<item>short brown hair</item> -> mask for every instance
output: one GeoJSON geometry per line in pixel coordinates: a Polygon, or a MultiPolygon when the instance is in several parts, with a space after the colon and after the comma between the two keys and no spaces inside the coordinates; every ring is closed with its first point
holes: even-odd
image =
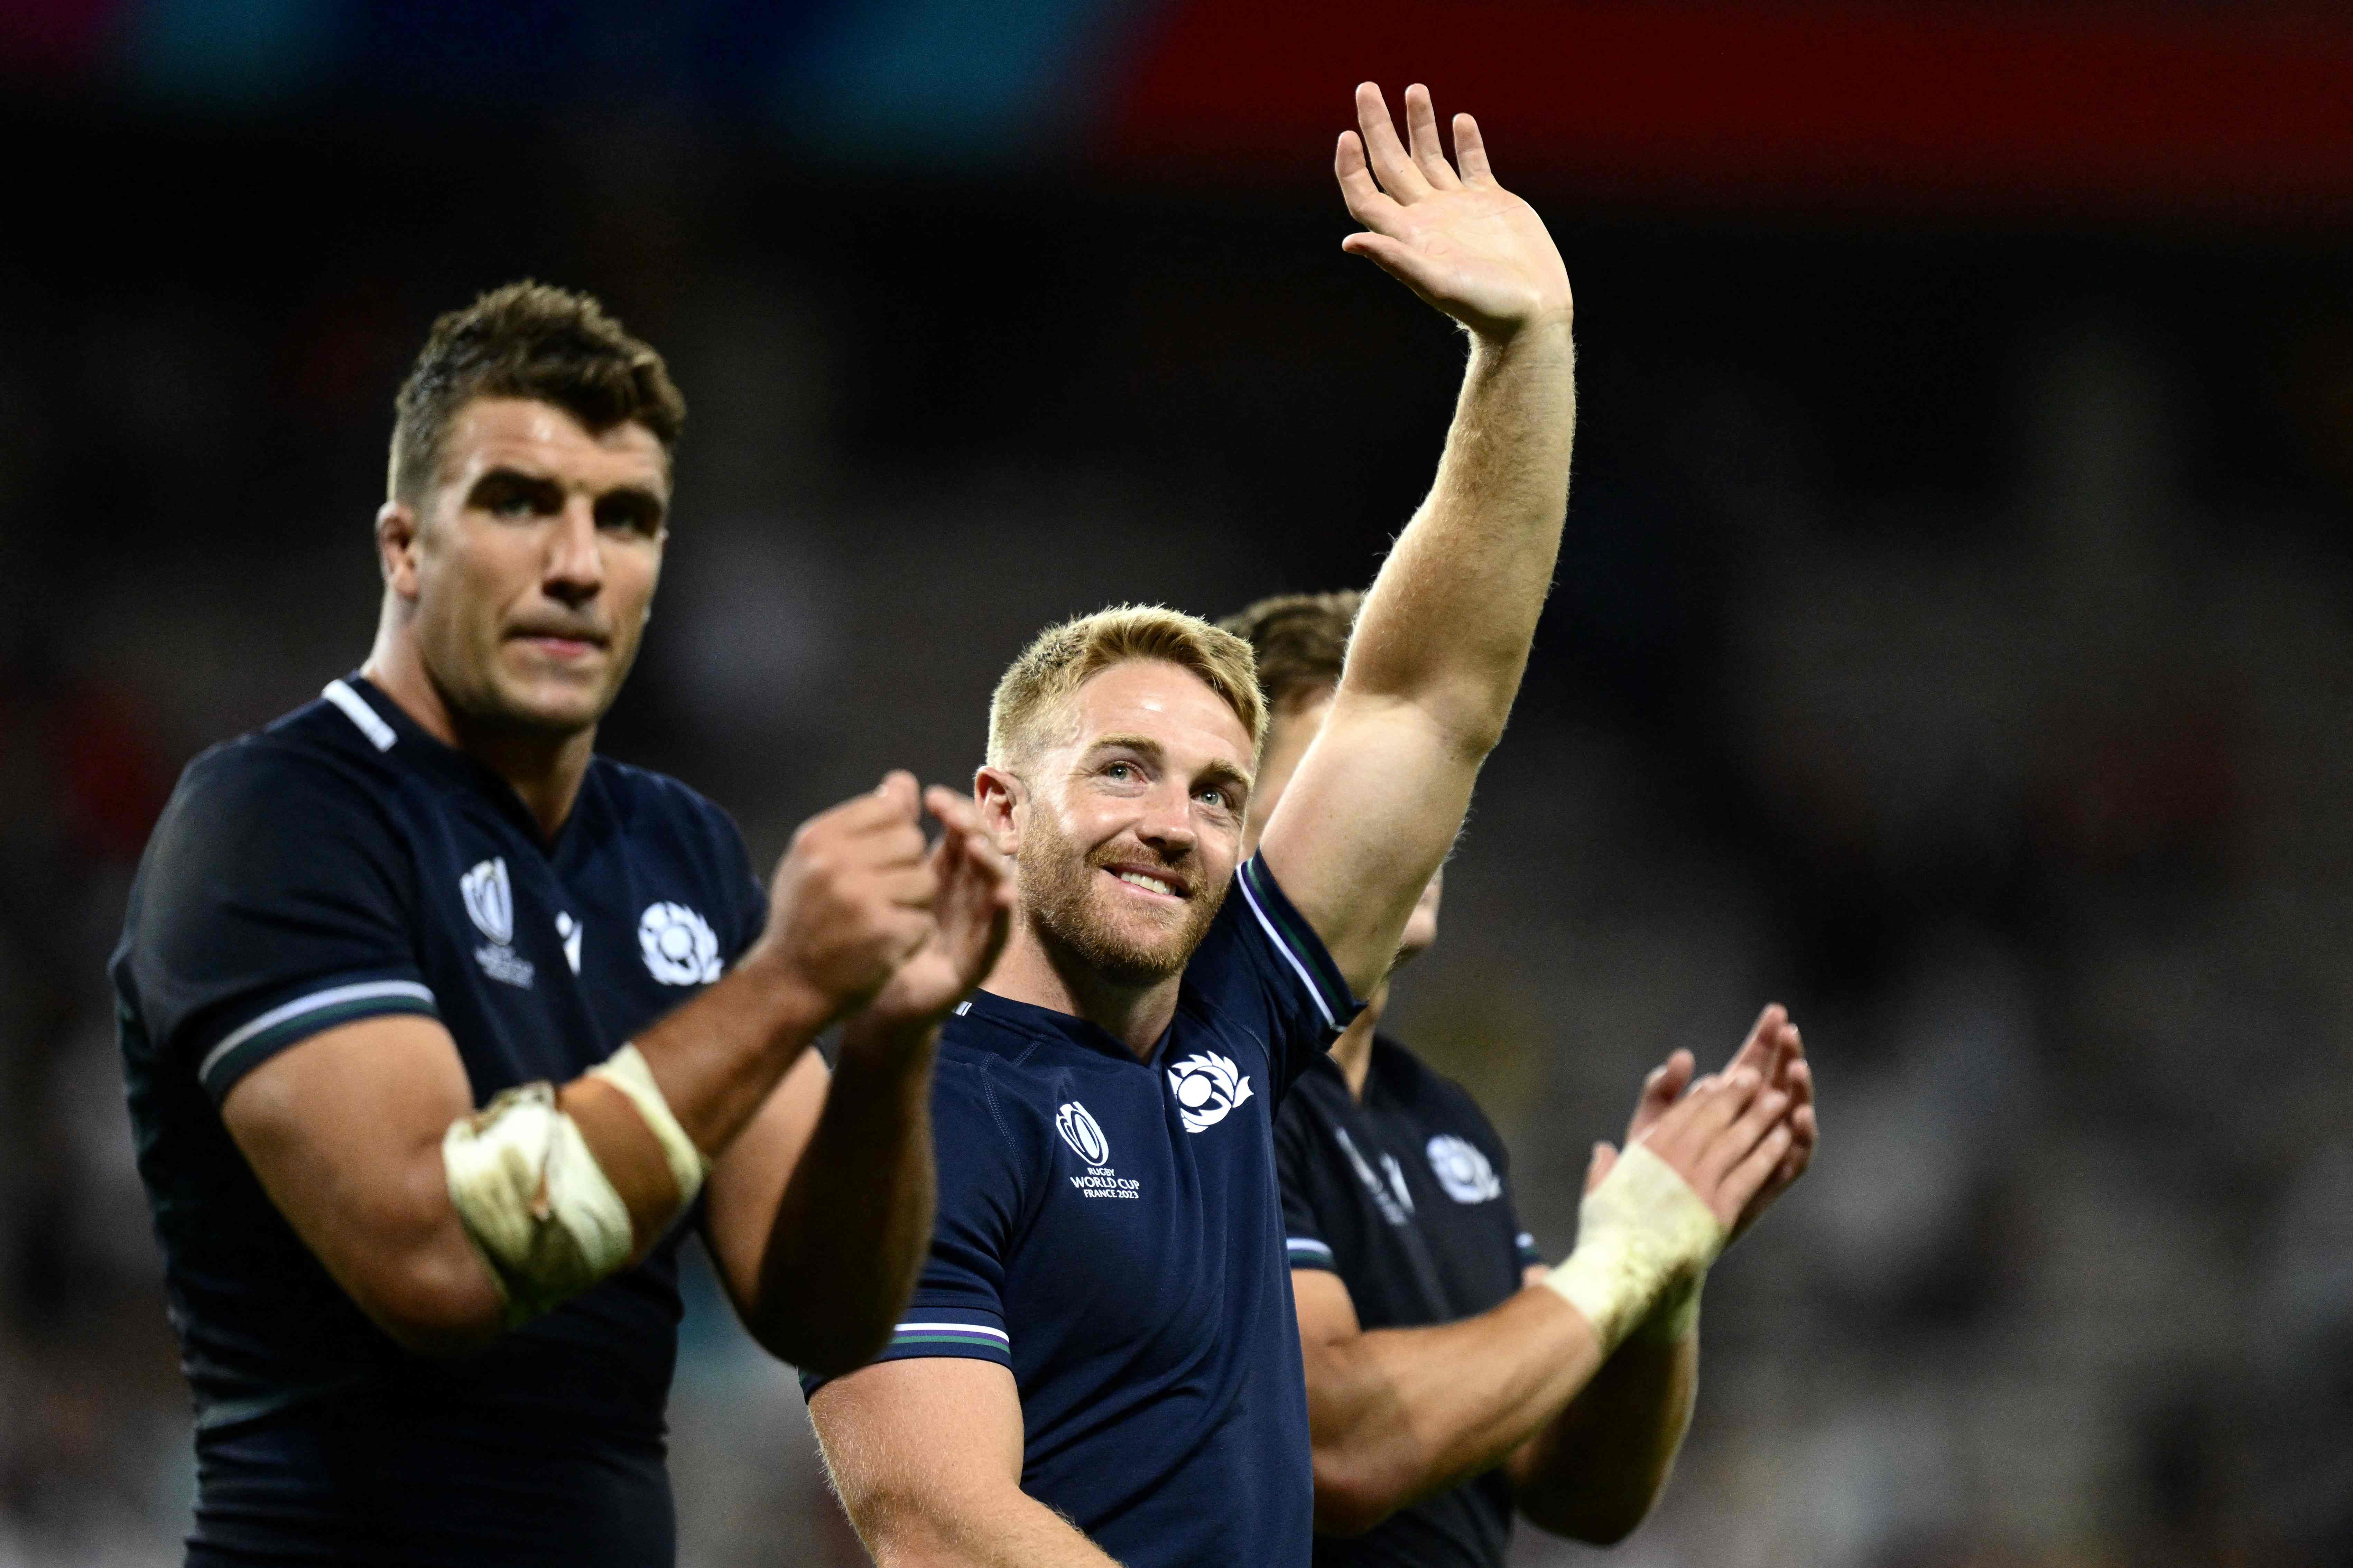
{"type": "Polygon", "coordinates": [[[1353,589],[1318,594],[1292,594],[1267,597],[1218,622],[1221,628],[1247,641],[1253,650],[1260,683],[1269,704],[1277,710],[1323,695],[1337,685],[1364,595],[1353,589]]]}
{"type": "Polygon", "coordinates": [[[591,296],[524,279],[495,289],[437,320],[411,372],[397,392],[388,479],[390,495],[413,502],[433,480],[449,427],[466,404],[478,397],[528,397],[562,407],[595,433],[634,420],[658,437],[666,454],[673,452],[685,418],[685,403],[655,349],[628,334],[591,296]]]}
{"type": "Polygon", "coordinates": [[[1198,617],[1161,606],[1122,605],[1064,621],[1041,632],[1004,673],[993,695],[990,710],[987,761],[991,766],[1008,767],[1032,747],[1037,726],[1093,676],[1115,665],[1134,660],[1165,660],[1195,674],[1233,710],[1249,733],[1253,752],[1263,739],[1267,717],[1249,643],[1198,617]]]}

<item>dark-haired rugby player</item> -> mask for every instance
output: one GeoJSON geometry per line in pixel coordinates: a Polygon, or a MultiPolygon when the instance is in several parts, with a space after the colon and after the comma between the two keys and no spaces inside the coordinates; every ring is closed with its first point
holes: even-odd
{"type": "MultiPolygon", "coordinates": [[[[1247,643],[1188,615],[1122,607],[1050,628],[998,684],[976,793],[990,832],[1015,863],[1016,927],[998,966],[945,1030],[934,1107],[943,1197],[930,1261],[884,1360],[816,1388],[810,1409],[849,1516],[880,1563],[1068,1568],[1307,1563],[1313,1505],[1309,1426],[1271,1137],[1273,1110],[1387,971],[1407,918],[1461,826],[1477,772],[1505,723],[1550,577],[1565,509],[1573,421],[1572,299],[1562,261],[1535,211],[1494,183],[1475,125],[1458,116],[1451,164],[1426,90],[1408,89],[1409,146],[1369,83],[1336,160],[1348,209],[1366,228],[1345,240],[1470,329],[1470,365],[1435,486],[1368,592],[1356,646],[1325,723],[1251,859],[1240,848],[1264,713],[1247,643]]],[[[1708,1200],[1754,1190],[1787,1145],[1781,1105],[1749,1079],[1694,1089],[1597,1190],[1577,1252],[1555,1283],[1589,1334],[1612,1346],[1711,1256],[1723,1233],[1708,1200]]]]}
{"type": "MultiPolygon", "coordinates": [[[[1516,1220],[1504,1148],[1480,1107],[1464,1089],[1377,1029],[1388,991],[1386,978],[1328,1055],[1309,1067],[1276,1117],[1275,1142],[1314,1447],[1318,1564],[1427,1568],[1501,1568],[1515,1510],[1547,1530],[1605,1544],[1623,1538],[1655,1503],[1687,1426],[1696,1378],[1698,1273],[1662,1303],[1610,1353],[1544,1284],[1546,1272],[1516,1220]]],[[[1245,842],[1254,841],[1320,728],[1340,680],[1360,595],[1347,592],[1272,597],[1221,623],[1251,644],[1270,716],[1245,842]]],[[[1804,1172],[1818,1141],[1810,1073],[1797,1030],[1779,1007],[1767,1007],[1727,1071],[1751,1068],[1789,1098],[1792,1139],[1780,1164],[1738,1211],[1718,1211],[1736,1237],[1804,1172]]],[[[1643,1139],[1691,1082],[1693,1058],[1680,1050],[1645,1080],[1626,1138],[1643,1139]]],[[[1436,938],[1440,881],[1434,877],[1399,941],[1400,963],[1436,938]]],[[[1596,1148],[1588,1187],[1605,1176],[1617,1151],[1596,1148]]]]}
{"type": "Polygon", "coordinates": [[[516,284],[439,320],[397,402],[388,499],[375,529],[385,588],[373,652],[315,702],[190,764],[148,846],[113,966],[132,1113],[198,1420],[195,1563],[667,1564],[673,1552],[663,1420],[680,1312],[676,1250],[697,1225],[746,1323],[777,1354],[820,1368],[856,1365],[887,1337],[928,1238],[932,1186],[925,1094],[936,1021],[985,970],[1002,936],[1010,887],[967,799],[932,791],[945,832],[927,853],[915,782],[903,773],[803,825],[764,896],[730,819],[681,784],[596,756],[595,733],[636,654],[667,542],[671,456],[684,408],[658,356],[580,295],[516,284]],[[805,1047],[835,1018],[847,1018],[838,1074],[805,1047]]]}

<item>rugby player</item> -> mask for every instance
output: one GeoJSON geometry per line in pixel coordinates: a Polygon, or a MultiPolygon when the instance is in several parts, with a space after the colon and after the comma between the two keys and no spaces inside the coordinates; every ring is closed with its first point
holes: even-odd
{"type": "MultiPolygon", "coordinates": [[[[1453,121],[1458,165],[1448,163],[1428,91],[1407,89],[1408,142],[1398,137],[1378,88],[1363,84],[1335,167],[1349,210],[1366,228],[1345,240],[1470,331],[1470,364],[1435,484],[1368,592],[1356,644],[1322,731],[1250,859],[1240,847],[1264,715],[1248,644],[1191,616],[1125,605],[1048,629],[998,683],[974,796],[1015,874],[1015,928],[997,967],[946,1026],[933,1106],[942,1196],[931,1256],[906,1316],[877,1363],[812,1388],[810,1411],[849,1516],[881,1564],[1306,1564],[1314,1508],[1308,1416],[1273,1162],[1272,1109],[1387,972],[1407,919],[1460,827],[1479,767],[1502,733],[1550,577],[1564,515],[1575,405],[1570,285],[1535,212],[1496,184],[1471,117],[1453,121]]],[[[1779,1103],[1749,1076],[1694,1090],[1595,1191],[1573,1259],[1549,1279],[1605,1344],[1614,1345],[1723,1240],[1707,1200],[1754,1188],[1788,1143],[1779,1103]]]]}
{"type": "MultiPolygon", "coordinates": [[[[1547,1530],[1600,1544],[1622,1540],[1654,1505],[1687,1426],[1696,1378],[1698,1273],[1609,1355],[1556,1292],[1542,1288],[1546,1271],[1515,1217],[1505,1148],[1473,1098],[1377,1028],[1389,991],[1385,978],[1326,1057],[1310,1065],[1275,1117],[1275,1145],[1314,1448],[1318,1564],[1501,1568],[1515,1510],[1547,1530]]],[[[1267,598],[1220,624],[1251,644],[1270,717],[1244,842],[1254,842],[1322,724],[1339,681],[1360,595],[1345,592],[1267,598]]],[[[1779,1006],[1767,1006],[1727,1071],[1748,1068],[1788,1096],[1791,1141],[1780,1164],[1731,1219],[1736,1237],[1803,1173],[1819,1142],[1810,1075],[1798,1030],[1779,1006]]],[[[1693,1058],[1679,1050],[1645,1079],[1625,1138],[1639,1142],[1691,1083],[1693,1058]]],[[[1434,875],[1399,942],[1400,964],[1435,941],[1442,878],[1434,875]]],[[[1605,1142],[1593,1150],[1587,1190],[1606,1175],[1617,1152],[1605,1142]]]]}
{"type": "Polygon", "coordinates": [[[637,654],[669,537],[671,462],[684,406],[659,358],[583,296],[522,283],[440,319],[397,397],[388,492],[374,530],[385,590],[372,653],[316,701],[191,763],[148,845],[112,966],[132,1114],[196,1413],[198,1489],[191,1563],[667,1564],[674,1552],[663,1421],[680,1313],[677,1250],[698,1229],[748,1327],[779,1356],[823,1369],[861,1363],[891,1331],[931,1231],[927,1079],[938,1020],[988,967],[1010,910],[1010,885],[968,799],[930,791],[943,837],[926,851],[916,783],[904,773],[802,825],[764,896],[730,818],[681,784],[596,755],[596,731],[637,654]],[[838,1071],[806,1047],[843,1020],[838,1071]]]}

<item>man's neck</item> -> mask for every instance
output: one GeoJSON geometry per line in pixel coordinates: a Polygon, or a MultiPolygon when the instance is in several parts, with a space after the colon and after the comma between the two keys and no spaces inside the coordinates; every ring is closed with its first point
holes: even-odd
{"type": "Polygon", "coordinates": [[[1352,1098],[1361,1102],[1369,1072],[1370,1060],[1376,1032],[1388,995],[1388,982],[1385,979],[1375,988],[1365,1007],[1333,1045],[1328,1053],[1342,1072],[1352,1098]]]}
{"type": "Polygon", "coordinates": [[[1080,1017],[1117,1038],[1140,1059],[1146,1059],[1166,1033],[1174,1016],[1183,973],[1143,988],[1115,985],[1058,944],[1050,944],[1017,908],[1005,951],[981,987],[992,994],[1080,1017]]]}
{"type": "Polygon", "coordinates": [[[595,727],[563,736],[473,722],[449,704],[406,638],[381,637],[360,672],[432,737],[475,758],[509,784],[537,825],[543,837],[551,841],[561,828],[577,797],[594,752],[595,727]]]}

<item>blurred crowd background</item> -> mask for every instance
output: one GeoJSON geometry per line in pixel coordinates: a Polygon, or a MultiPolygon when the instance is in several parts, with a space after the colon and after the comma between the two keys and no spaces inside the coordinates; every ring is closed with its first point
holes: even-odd
{"type": "MultiPolygon", "coordinates": [[[[1225,0],[630,5],[523,0],[6,0],[0,14],[0,1565],[175,1563],[192,1496],[188,1418],[125,1119],[104,963],[150,823],[191,755],[303,701],[364,656],[378,594],[369,541],[395,387],[433,314],[521,274],[593,289],[669,355],[691,404],[668,575],[644,657],[603,743],[715,795],[769,862],[798,819],[900,764],[955,783],[976,763],[996,672],[1047,619],[1129,598],[1221,614],[1267,592],[1363,584],[1429,480],[1462,356],[1460,340],[1392,281],[1344,255],[1328,152],[1361,77],[1480,112],[1499,173],[1549,218],[1578,287],[1584,414],[1564,558],[1525,693],[1449,879],[1441,944],[1400,983],[1397,1031],[1478,1093],[1512,1144],[1521,1208],[1550,1255],[1568,1247],[1586,1150],[1620,1127],[1643,1068],[1678,1046],[1720,1060],[1767,998],[1793,1006],[1820,1071],[1826,1144],[1814,1173],[1715,1271],[1697,1426],[1662,1512],[1613,1556],[1641,1568],[2036,1568],[2353,1562],[2353,22],[2328,5],[2147,0],[1242,5],[1225,0]]],[[[698,1270],[672,1415],[685,1566],[861,1562],[819,1475],[797,1390],[736,1331],[698,1270]]],[[[1521,1563],[1601,1560],[1524,1531],[1521,1563]]]]}

